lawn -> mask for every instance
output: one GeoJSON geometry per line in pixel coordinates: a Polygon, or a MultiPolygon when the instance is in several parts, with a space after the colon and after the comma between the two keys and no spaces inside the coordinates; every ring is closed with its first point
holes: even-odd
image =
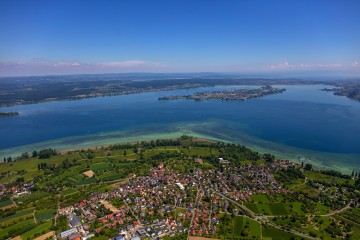
{"type": "Polygon", "coordinates": [[[47,222],[41,224],[37,226],[29,231],[28,231],[21,235],[21,238],[25,240],[30,239],[32,239],[36,237],[46,233],[49,232],[52,225],[52,223],[51,221],[47,221],[47,222]]]}

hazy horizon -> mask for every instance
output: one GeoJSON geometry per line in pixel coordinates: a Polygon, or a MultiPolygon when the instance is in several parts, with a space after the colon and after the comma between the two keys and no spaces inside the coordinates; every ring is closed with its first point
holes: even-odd
{"type": "Polygon", "coordinates": [[[53,2],[45,1],[1,1],[0,6],[0,76],[30,76],[146,72],[150,73],[217,72],[221,73],[311,75],[337,75],[360,76],[360,3],[356,1],[303,1],[299,2],[277,1],[257,1],[249,2],[229,1],[225,2],[211,1],[158,1],[154,2],[140,1],[103,3],[99,1],[74,2],[70,1],[53,2]]]}

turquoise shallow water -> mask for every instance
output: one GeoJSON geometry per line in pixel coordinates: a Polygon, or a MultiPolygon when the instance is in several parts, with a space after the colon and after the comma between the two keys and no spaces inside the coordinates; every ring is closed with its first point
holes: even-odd
{"type": "Polygon", "coordinates": [[[241,143],[262,152],[271,152],[281,157],[296,160],[301,157],[318,166],[329,167],[347,172],[360,169],[360,143],[359,139],[360,127],[360,103],[346,98],[332,95],[332,93],[320,91],[324,86],[279,86],[288,89],[285,93],[268,96],[262,98],[245,101],[208,101],[198,102],[186,100],[168,101],[157,101],[158,97],[176,94],[188,94],[199,91],[220,90],[240,87],[233,86],[204,88],[166,92],[158,92],[87,99],[76,101],[62,101],[12,107],[0,109],[2,111],[17,111],[21,113],[19,117],[0,119],[0,157],[15,155],[28,151],[50,147],[60,150],[78,148],[91,147],[123,142],[133,142],[152,139],[177,137],[186,134],[210,139],[241,143]]]}

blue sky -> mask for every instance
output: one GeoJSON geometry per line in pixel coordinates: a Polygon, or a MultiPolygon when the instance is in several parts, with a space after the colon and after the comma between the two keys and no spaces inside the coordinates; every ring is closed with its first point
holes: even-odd
{"type": "Polygon", "coordinates": [[[360,72],[360,1],[342,0],[294,1],[282,0],[222,1],[218,0],[190,1],[185,0],[143,1],[132,0],[124,1],[36,1],[0,0],[0,75],[31,75],[120,72],[187,72],[208,71],[223,72],[330,71],[339,71],[356,74],[360,72]]]}

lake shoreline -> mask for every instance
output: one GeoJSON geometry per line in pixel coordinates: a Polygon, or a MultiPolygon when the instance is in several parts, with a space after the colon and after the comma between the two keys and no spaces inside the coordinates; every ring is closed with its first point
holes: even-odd
{"type": "MultiPolygon", "coordinates": [[[[301,162],[308,163],[312,164],[315,169],[322,170],[334,170],[342,173],[349,174],[354,169],[348,166],[344,166],[339,162],[335,161],[336,165],[334,164],[329,166],[318,159],[312,159],[312,157],[304,157],[304,159],[300,159],[303,157],[296,156],[295,157],[296,153],[293,155],[289,153],[280,154],[275,150],[268,149],[264,149],[246,144],[241,143],[228,140],[222,140],[215,137],[207,136],[203,136],[199,137],[191,135],[185,135],[192,138],[194,142],[222,142],[232,144],[237,144],[245,146],[253,151],[257,151],[261,154],[269,153],[274,155],[277,159],[282,160],[288,160],[295,163],[300,164],[301,162]]],[[[121,144],[131,144],[135,145],[141,142],[149,142],[159,140],[173,140],[180,139],[181,136],[169,138],[166,137],[162,138],[138,138],[138,141],[135,140],[129,141],[124,140],[103,145],[99,144],[100,145],[87,146],[75,148],[69,148],[57,150],[58,154],[65,155],[70,152],[82,151],[91,150],[96,150],[109,147],[114,145],[121,144]]],[[[11,156],[14,157],[20,157],[21,154],[11,156]]],[[[56,149],[56,145],[49,148],[56,149]]],[[[308,156],[305,152],[302,156],[308,156]]],[[[41,149],[32,149],[38,151],[41,149]]]]}

